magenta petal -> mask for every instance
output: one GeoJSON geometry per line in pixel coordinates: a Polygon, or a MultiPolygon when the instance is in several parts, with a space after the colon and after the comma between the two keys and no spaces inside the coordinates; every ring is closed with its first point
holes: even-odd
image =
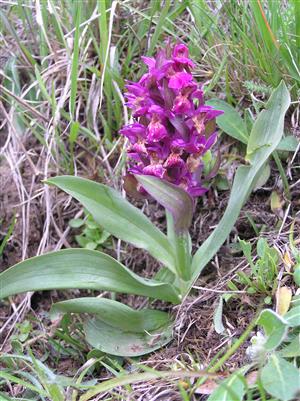
{"type": "Polygon", "coordinates": [[[171,154],[166,161],[164,165],[164,166],[167,170],[168,177],[173,183],[178,184],[181,177],[186,174],[186,166],[184,160],[177,154],[171,154]]]}
{"type": "Polygon", "coordinates": [[[120,131],[120,133],[128,138],[131,143],[135,143],[140,138],[144,138],[146,135],[146,127],[143,125],[138,123],[134,123],[123,127],[120,131]]]}
{"type": "Polygon", "coordinates": [[[139,81],[137,82],[141,85],[145,87],[146,87],[149,80],[150,78],[151,80],[151,74],[149,73],[145,73],[147,74],[143,74],[139,81]]]}
{"type": "Polygon", "coordinates": [[[224,114],[224,111],[214,109],[212,106],[204,105],[200,105],[195,112],[195,115],[201,114],[205,114],[205,120],[207,121],[215,118],[220,115],[224,114]]]}
{"type": "Polygon", "coordinates": [[[193,69],[195,65],[194,65],[193,61],[188,58],[189,54],[188,48],[183,44],[178,44],[174,46],[173,54],[173,58],[175,62],[188,66],[193,69]]]}
{"type": "Polygon", "coordinates": [[[147,65],[149,69],[149,73],[144,75],[141,80],[140,83],[145,83],[146,80],[154,81],[158,81],[162,79],[170,66],[175,62],[171,60],[166,60],[164,57],[164,53],[163,51],[162,55],[155,60],[154,58],[146,57],[142,57],[143,62],[147,65]]]}
{"type": "Polygon", "coordinates": [[[171,146],[173,150],[177,150],[179,151],[180,149],[184,149],[186,144],[186,142],[183,138],[179,137],[178,137],[174,139],[173,139],[171,143],[171,146]]]}
{"type": "Polygon", "coordinates": [[[204,92],[203,90],[199,89],[197,89],[197,90],[193,92],[191,96],[193,99],[197,99],[201,102],[203,102],[204,92]]]}
{"type": "Polygon", "coordinates": [[[141,58],[144,63],[148,66],[150,70],[154,68],[156,63],[155,59],[150,57],[142,56],[141,58]]]}
{"type": "Polygon", "coordinates": [[[136,109],[133,115],[135,118],[138,117],[146,115],[148,112],[149,106],[142,106],[144,107],[140,107],[136,109]]]}
{"type": "Polygon", "coordinates": [[[181,89],[191,82],[193,78],[192,79],[192,75],[186,72],[177,72],[173,75],[172,75],[169,81],[169,85],[168,83],[169,88],[176,89],[178,90],[181,89]]]}
{"type": "Polygon", "coordinates": [[[130,173],[135,174],[143,174],[143,168],[144,168],[142,164],[137,164],[133,166],[130,166],[128,169],[128,170],[130,173]]]}
{"type": "Polygon", "coordinates": [[[148,113],[151,114],[157,114],[160,118],[161,116],[161,118],[166,116],[166,110],[162,107],[158,105],[154,105],[156,104],[149,106],[148,113]]]}
{"type": "Polygon", "coordinates": [[[165,138],[165,140],[160,142],[153,142],[147,145],[147,149],[148,153],[153,153],[151,154],[156,155],[156,158],[160,160],[164,160],[168,157],[171,152],[170,147],[170,141],[166,140],[168,138],[165,138]]]}
{"type": "MultiPolygon", "coordinates": [[[[126,85],[125,86],[129,93],[131,93],[136,96],[140,96],[145,95],[145,88],[140,85],[141,84],[135,83],[130,83],[126,85]]],[[[127,94],[124,95],[127,96],[127,94]]]]}
{"type": "Polygon", "coordinates": [[[174,60],[176,63],[181,64],[185,66],[187,66],[191,68],[194,68],[195,66],[196,65],[192,62],[193,61],[189,59],[184,57],[175,57],[174,60]]]}
{"type": "Polygon", "coordinates": [[[189,153],[190,154],[197,154],[202,151],[206,148],[205,143],[206,145],[206,139],[204,135],[200,136],[195,132],[190,136],[189,140],[185,140],[182,138],[175,138],[172,142],[172,149],[176,149],[180,150],[181,149],[189,153]]]}
{"type": "Polygon", "coordinates": [[[208,190],[207,188],[201,187],[189,187],[187,190],[189,194],[193,197],[196,197],[201,196],[207,192],[208,190]]]}
{"type": "Polygon", "coordinates": [[[173,57],[188,57],[189,53],[187,46],[183,44],[177,44],[174,46],[173,53],[173,57]]]}
{"type": "Polygon", "coordinates": [[[163,178],[164,172],[165,174],[165,170],[161,164],[156,164],[154,165],[149,165],[143,168],[143,174],[147,175],[151,175],[155,176],[159,178],[163,178]]]}
{"type": "Polygon", "coordinates": [[[205,147],[206,151],[207,150],[211,148],[215,143],[217,139],[217,132],[215,132],[207,139],[205,147]]]}
{"type": "Polygon", "coordinates": [[[161,66],[161,71],[164,73],[166,73],[169,68],[173,65],[174,65],[174,61],[172,60],[167,60],[163,61],[163,62],[161,66]]]}
{"type": "Polygon", "coordinates": [[[191,102],[185,97],[181,95],[180,95],[175,98],[174,103],[172,110],[173,112],[177,114],[181,114],[188,113],[192,108],[191,102]]]}
{"type": "Polygon", "coordinates": [[[128,155],[134,159],[138,161],[143,161],[147,155],[147,151],[145,145],[142,143],[134,143],[128,150],[128,155]]]}
{"type": "Polygon", "coordinates": [[[142,162],[141,155],[139,153],[128,151],[127,153],[128,157],[136,162],[142,162]]]}
{"type": "Polygon", "coordinates": [[[163,124],[158,121],[149,124],[147,132],[148,134],[148,140],[151,142],[157,142],[161,140],[167,136],[168,134],[167,130],[166,129],[163,124]]]}

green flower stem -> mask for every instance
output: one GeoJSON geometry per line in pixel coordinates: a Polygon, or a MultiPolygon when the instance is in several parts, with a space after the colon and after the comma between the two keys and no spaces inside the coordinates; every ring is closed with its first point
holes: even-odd
{"type": "Polygon", "coordinates": [[[188,232],[187,232],[175,236],[176,258],[176,270],[178,273],[178,275],[182,280],[187,281],[191,279],[191,257],[189,249],[189,236],[188,232]]]}
{"type": "Polygon", "coordinates": [[[175,262],[175,266],[177,281],[183,285],[179,285],[181,290],[181,294],[184,296],[188,287],[185,283],[191,280],[191,259],[192,261],[191,252],[190,237],[188,231],[178,234],[176,233],[173,218],[170,212],[166,209],[167,226],[167,230],[168,238],[172,245],[174,250],[175,262]]]}

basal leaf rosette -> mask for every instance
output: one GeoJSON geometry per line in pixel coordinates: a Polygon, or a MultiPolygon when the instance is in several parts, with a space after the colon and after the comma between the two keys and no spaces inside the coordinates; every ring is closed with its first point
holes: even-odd
{"type": "MultiPolygon", "coordinates": [[[[133,188],[136,183],[132,175],[150,175],[169,182],[180,187],[193,197],[202,196],[208,189],[202,184],[204,172],[203,156],[215,143],[217,139],[214,122],[216,117],[224,113],[205,104],[201,86],[195,81],[191,72],[194,67],[194,63],[189,57],[188,48],[183,44],[172,45],[167,43],[166,48],[159,51],[155,58],[142,57],[143,62],[148,66],[148,72],[137,82],[128,82],[126,86],[127,105],[133,110],[134,123],[126,126],[119,132],[130,140],[127,150],[129,161],[129,175],[125,181],[125,186],[133,188]]],[[[138,189],[140,193],[146,192],[140,185],[138,189]]]]}

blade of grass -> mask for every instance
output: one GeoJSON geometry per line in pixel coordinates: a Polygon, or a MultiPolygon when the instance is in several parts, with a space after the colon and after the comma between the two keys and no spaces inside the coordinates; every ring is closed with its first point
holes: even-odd
{"type": "Polygon", "coordinates": [[[82,2],[76,2],[75,31],[73,49],[72,59],[71,76],[71,82],[70,105],[70,111],[73,121],[75,118],[75,108],[77,92],[78,78],[79,51],[80,26],[81,18],[82,2]]]}
{"type": "MultiPolygon", "coordinates": [[[[294,7],[295,23],[295,27],[296,43],[296,47],[298,50],[300,49],[300,4],[299,0],[291,0],[291,4],[292,3],[294,7]]],[[[299,50],[298,52],[298,66],[300,63],[300,52],[299,50]]]]}
{"type": "Polygon", "coordinates": [[[3,12],[0,9],[0,20],[2,20],[3,25],[2,30],[4,26],[8,32],[12,35],[16,42],[23,56],[23,58],[26,64],[30,66],[34,66],[36,63],[35,59],[32,57],[31,53],[21,41],[19,37],[11,23],[3,12]]]}
{"type": "Polygon", "coordinates": [[[175,379],[184,378],[195,378],[203,376],[208,377],[206,376],[214,377],[214,375],[211,375],[204,371],[158,371],[154,370],[141,373],[129,374],[123,375],[113,379],[111,379],[95,386],[90,390],[84,394],[79,398],[79,401],[88,401],[93,397],[102,393],[106,391],[109,391],[119,386],[123,386],[127,384],[132,384],[144,381],[166,378],[166,379],[170,379],[175,378],[175,379]]]}
{"type": "Polygon", "coordinates": [[[37,387],[19,378],[18,377],[4,371],[0,371],[0,379],[1,377],[11,383],[15,383],[22,386],[23,387],[33,391],[38,394],[42,396],[47,397],[48,395],[48,393],[44,390],[37,387]]]}
{"type": "Polygon", "coordinates": [[[170,8],[170,0],[166,0],[163,9],[162,9],[157,23],[155,29],[151,39],[149,48],[147,52],[147,55],[151,56],[153,53],[155,47],[162,32],[162,28],[164,24],[170,8]]]}
{"type": "Polygon", "coordinates": [[[10,224],[6,234],[3,239],[1,243],[0,244],[0,258],[3,253],[5,247],[11,236],[13,232],[14,227],[16,223],[16,217],[14,216],[10,224]]]}

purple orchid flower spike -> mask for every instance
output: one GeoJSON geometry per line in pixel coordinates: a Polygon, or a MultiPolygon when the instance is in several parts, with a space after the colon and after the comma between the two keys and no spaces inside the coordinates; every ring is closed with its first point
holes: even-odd
{"type": "MultiPolygon", "coordinates": [[[[165,48],[159,51],[155,58],[147,57],[142,57],[143,62],[148,66],[148,72],[137,82],[127,82],[126,89],[127,104],[133,111],[134,123],[123,127],[120,133],[130,140],[127,151],[129,158],[130,187],[133,188],[134,175],[150,175],[169,182],[184,189],[190,196],[195,197],[203,195],[207,190],[202,184],[203,176],[203,166],[202,157],[215,143],[217,139],[214,121],[223,112],[205,104],[202,87],[195,81],[191,72],[195,65],[189,57],[188,47],[181,43],[173,45],[168,41],[165,48]]],[[[145,190],[141,186],[137,186],[140,194],[145,194],[145,190]]]]}

